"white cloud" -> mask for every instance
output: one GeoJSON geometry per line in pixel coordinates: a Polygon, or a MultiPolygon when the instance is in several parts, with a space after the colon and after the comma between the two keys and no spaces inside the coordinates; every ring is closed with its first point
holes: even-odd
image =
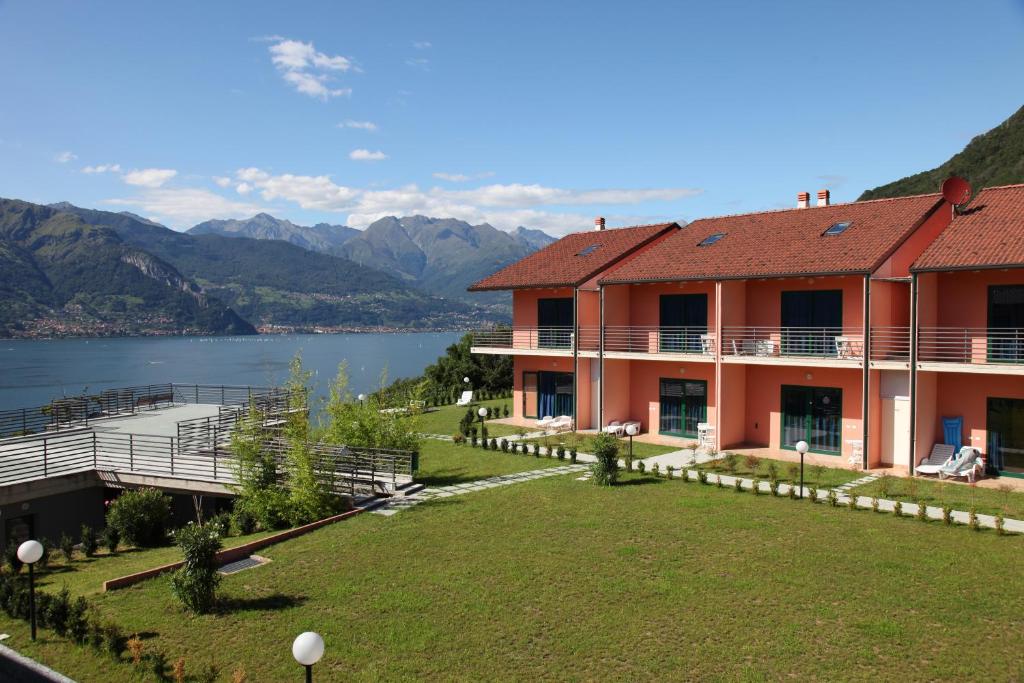
{"type": "Polygon", "coordinates": [[[273,62],[285,81],[294,87],[298,92],[324,100],[334,97],[351,95],[352,90],[348,88],[335,88],[330,85],[334,72],[346,72],[355,69],[351,59],[338,55],[329,55],[317,51],[312,42],[305,42],[275,37],[275,41],[269,48],[273,62]]]}
{"type": "Polygon", "coordinates": [[[214,176],[213,179],[215,183],[220,187],[224,188],[228,187],[232,184],[232,180],[230,177],[220,176],[214,176]]]}
{"type": "Polygon", "coordinates": [[[82,172],[88,174],[117,173],[121,173],[121,166],[118,164],[99,164],[101,165],[86,166],[81,169],[82,172]]]}
{"type": "Polygon", "coordinates": [[[494,176],[494,172],[489,171],[475,174],[449,173],[443,172],[434,172],[432,176],[438,179],[456,183],[467,182],[471,180],[483,179],[494,176]]]}
{"type": "Polygon", "coordinates": [[[405,60],[405,63],[409,66],[427,71],[429,70],[430,61],[425,58],[410,58],[405,60]]]}
{"type": "Polygon", "coordinates": [[[355,149],[349,153],[349,158],[353,160],[362,161],[373,161],[384,160],[389,157],[381,151],[377,150],[373,151],[365,149],[355,149]]]}
{"type": "Polygon", "coordinates": [[[242,195],[247,195],[253,190],[253,186],[245,182],[241,182],[236,187],[236,192],[242,195]]]}
{"type": "Polygon", "coordinates": [[[432,47],[431,42],[427,41],[416,41],[412,43],[414,48],[419,49],[428,49],[432,47]]]}
{"type": "MultiPolygon", "coordinates": [[[[307,210],[347,213],[347,225],[363,227],[384,216],[420,214],[437,217],[455,217],[475,223],[488,222],[502,229],[512,229],[521,224],[558,234],[592,227],[593,214],[562,210],[556,207],[645,205],[650,203],[676,201],[700,194],[702,190],[691,188],[611,188],[579,190],[520,184],[492,184],[470,189],[422,188],[415,184],[380,190],[337,185],[329,176],[273,175],[258,168],[238,169],[235,175],[237,181],[251,185],[267,201],[281,199],[295,203],[307,210]]],[[[622,225],[663,220],[666,214],[663,209],[655,216],[632,212],[619,214],[603,211],[611,223],[622,225]]]]}
{"type": "Polygon", "coordinates": [[[337,127],[342,128],[357,129],[371,132],[375,132],[378,130],[378,126],[375,122],[368,121],[347,120],[337,124],[337,127]]]}
{"type": "Polygon", "coordinates": [[[77,159],[79,157],[71,151],[63,151],[55,156],[55,162],[63,164],[68,163],[77,159]]]}
{"type": "Polygon", "coordinates": [[[208,190],[197,188],[161,188],[144,190],[139,196],[128,198],[105,199],[104,204],[131,208],[157,218],[161,222],[180,228],[186,228],[199,222],[213,218],[235,218],[253,215],[269,209],[257,204],[233,201],[208,190]]]}
{"type": "Polygon", "coordinates": [[[150,188],[158,188],[177,175],[177,171],[172,169],[149,168],[149,169],[134,170],[126,173],[121,177],[126,184],[150,188]]]}

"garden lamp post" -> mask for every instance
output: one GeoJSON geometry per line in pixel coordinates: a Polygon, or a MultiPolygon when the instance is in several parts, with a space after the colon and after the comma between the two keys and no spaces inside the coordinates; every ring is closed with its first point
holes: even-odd
{"type": "Polygon", "coordinates": [[[804,485],[804,457],[810,447],[806,441],[801,440],[796,443],[795,447],[800,456],[800,498],[803,499],[804,485]]]}
{"type": "Polygon", "coordinates": [[[366,399],[366,394],[362,393],[359,393],[357,397],[361,405],[361,407],[363,406],[366,399]]]}
{"type": "Polygon", "coordinates": [[[34,591],[34,564],[41,559],[44,551],[42,544],[35,540],[27,540],[20,545],[17,550],[17,556],[20,561],[28,566],[29,570],[30,596],[30,610],[31,640],[36,641],[36,615],[34,591]]]}
{"type": "Polygon", "coordinates": [[[322,637],[318,634],[314,632],[304,632],[295,638],[293,642],[292,649],[293,656],[298,663],[306,668],[306,683],[312,683],[312,666],[318,662],[322,657],[324,653],[324,642],[322,637]]]}
{"type": "Polygon", "coordinates": [[[481,406],[478,410],[477,413],[480,419],[481,427],[483,427],[484,422],[487,415],[488,411],[486,407],[481,406]]]}
{"type": "Polygon", "coordinates": [[[629,437],[629,461],[632,462],[633,458],[633,436],[637,434],[638,430],[635,424],[629,424],[626,428],[626,432],[629,437]]]}

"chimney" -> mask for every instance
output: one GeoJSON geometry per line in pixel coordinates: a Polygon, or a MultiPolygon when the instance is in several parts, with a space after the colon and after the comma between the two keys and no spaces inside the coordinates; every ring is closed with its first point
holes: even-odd
{"type": "Polygon", "coordinates": [[[594,222],[596,231],[601,231],[605,229],[605,217],[597,217],[594,222]]]}
{"type": "Polygon", "coordinates": [[[830,206],[830,192],[828,189],[824,189],[817,192],[817,206],[819,207],[830,206]]]}
{"type": "Polygon", "coordinates": [[[797,208],[808,208],[810,196],[808,192],[799,192],[797,197],[798,201],[797,208]]]}

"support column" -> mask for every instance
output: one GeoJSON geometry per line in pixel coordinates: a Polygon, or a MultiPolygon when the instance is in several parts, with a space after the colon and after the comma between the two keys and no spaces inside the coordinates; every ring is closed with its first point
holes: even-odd
{"type": "Polygon", "coordinates": [[[715,281],[715,304],[714,309],[715,315],[714,336],[715,390],[714,394],[715,406],[715,447],[718,452],[722,449],[723,380],[721,357],[722,321],[722,314],[723,308],[722,301],[723,281],[715,281]]]}
{"type": "Polygon", "coordinates": [[[574,313],[572,340],[573,362],[573,413],[572,417],[574,430],[579,430],[578,415],[579,396],[578,357],[579,324],[578,317],[579,289],[574,287],[573,294],[573,315],[574,313]]]}
{"type": "Polygon", "coordinates": [[[604,351],[605,329],[604,319],[605,315],[605,290],[603,285],[599,285],[599,355],[598,359],[599,367],[599,375],[598,388],[599,396],[598,425],[599,430],[603,430],[605,425],[604,414],[604,351]]]}
{"type": "Polygon", "coordinates": [[[911,415],[910,424],[910,453],[910,461],[908,465],[913,476],[916,462],[917,431],[916,426],[917,421],[918,385],[917,365],[918,353],[918,306],[919,282],[917,273],[911,273],[910,302],[910,369],[910,411],[911,415]]]}
{"type": "Polygon", "coordinates": [[[869,460],[869,448],[870,380],[871,331],[870,326],[871,319],[870,310],[870,273],[864,276],[863,291],[863,354],[862,408],[862,468],[867,471],[869,460]]]}

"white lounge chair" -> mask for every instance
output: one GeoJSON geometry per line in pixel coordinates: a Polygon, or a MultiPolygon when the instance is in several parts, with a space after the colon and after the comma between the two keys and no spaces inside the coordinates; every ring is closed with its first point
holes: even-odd
{"type": "Polygon", "coordinates": [[[939,474],[940,478],[950,477],[954,478],[965,477],[967,481],[972,483],[976,480],[978,476],[984,472],[984,462],[978,449],[968,446],[964,446],[954,461],[940,469],[939,474]]]}
{"type": "Polygon", "coordinates": [[[945,466],[949,464],[954,455],[954,449],[952,444],[940,444],[938,443],[933,445],[932,451],[928,457],[922,459],[915,469],[916,474],[925,475],[929,474],[938,475],[940,470],[945,466]]]}
{"type": "Polygon", "coordinates": [[[617,436],[621,436],[624,431],[624,427],[620,421],[613,421],[603,428],[603,432],[617,436]]]}
{"type": "Polygon", "coordinates": [[[456,406],[467,406],[471,404],[473,399],[473,390],[467,390],[462,393],[461,398],[457,401],[456,406]]]}
{"type": "Polygon", "coordinates": [[[547,426],[547,430],[557,431],[567,431],[572,429],[573,423],[572,417],[563,415],[556,418],[547,426]]]}
{"type": "Polygon", "coordinates": [[[543,429],[547,429],[552,422],[554,422],[555,418],[549,415],[537,420],[536,425],[539,428],[543,429]]]}
{"type": "Polygon", "coordinates": [[[715,449],[716,440],[714,424],[709,423],[698,423],[698,447],[700,448],[715,449]]]}

